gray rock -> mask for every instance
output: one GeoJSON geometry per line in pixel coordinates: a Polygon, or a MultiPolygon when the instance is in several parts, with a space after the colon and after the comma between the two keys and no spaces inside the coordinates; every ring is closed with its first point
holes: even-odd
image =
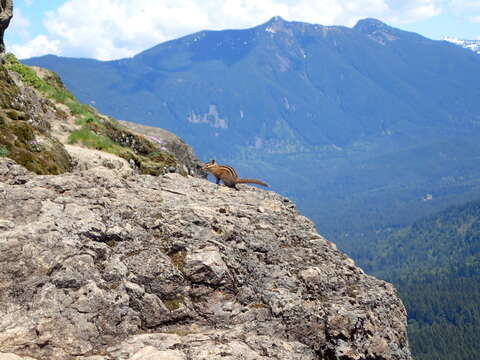
{"type": "Polygon", "coordinates": [[[134,175],[119,177],[114,169],[98,168],[55,176],[33,176],[7,158],[0,161],[0,352],[39,359],[83,359],[100,360],[123,359],[382,359],[411,360],[406,333],[406,312],[392,285],[367,275],[331,243],[319,235],[310,220],[298,214],[291,202],[277,194],[244,185],[237,191],[197,178],[171,174],[160,177],[134,175]]]}
{"type": "Polygon", "coordinates": [[[13,354],[4,353],[0,353],[0,360],[36,360],[30,357],[23,357],[13,354]]]}
{"type": "Polygon", "coordinates": [[[3,39],[5,30],[6,30],[9,25],[11,19],[13,15],[13,0],[1,0],[0,3],[0,54],[4,52],[5,50],[4,40],[3,39]]]}

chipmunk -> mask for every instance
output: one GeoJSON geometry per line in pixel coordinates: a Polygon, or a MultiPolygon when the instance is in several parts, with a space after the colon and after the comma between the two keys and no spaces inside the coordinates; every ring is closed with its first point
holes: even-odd
{"type": "Polygon", "coordinates": [[[253,179],[241,179],[238,175],[234,168],[226,165],[218,165],[214,159],[203,165],[203,169],[211,173],[216,179],[216,184],[219,184],[221,179],[226,186],[233,188],[237,190],[236,184],[243,183],[249,183],[256,184],[268,187],[269,185],[259,180],[253,179]]]}

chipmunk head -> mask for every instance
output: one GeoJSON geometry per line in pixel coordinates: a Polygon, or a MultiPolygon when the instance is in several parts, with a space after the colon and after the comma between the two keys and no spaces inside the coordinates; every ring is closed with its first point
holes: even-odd
{"type": "Polygon", "coordinates": [[[212,167],[212,166],[216,166],[216,161],[214,160],[212,160],[204,164],[202,168],[205,170],[206,170],[212,167]]]}

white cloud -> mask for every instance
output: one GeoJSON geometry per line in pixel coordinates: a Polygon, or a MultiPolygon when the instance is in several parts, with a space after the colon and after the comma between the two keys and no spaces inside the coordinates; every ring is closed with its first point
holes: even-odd
{"type": "Polygon", "coordinates": [[[389,10],[388,19],[395,23],[409,23],[425,19],[427,19],[440,14],[441,10],[440,1],[432,0],[386,0],[386,2],[389,6],[389,10]]]}
{"type": "Polygon", "coordinates": [[[451,0],[450,5],[456,15],[460,16],[465,17],[471,21],[476,23],[480,23],[480,0],[451,0]]]}
{"type": "Polygon", "coordinates": [[[375,17],[392,24],[416,21],[434,16],[440,12],[439,0],[249,0],[97,0],[68,0],[55,11],[46,14],[44,24],[48,31],[48,43],[55,46],[62,55],[92,57],[105,60],[131,56],[147,48],[162,42],[204,29],[246,28],[257,25],[276,15],[281,16],[288,20],[302,21],[327,25],[337,24],[351,26],[361,18],[375,17]]]}
{"type": "Polygon", "coordinates": [[[48,54],[54,54],[59,55],[61,54],[60,47],[60,40],[50,40],[44,35],[39,35],[33,39],[22,45],[12,45],[8,47],[9,51],[13,52],[17,57],[21,59],[48,54]]]}

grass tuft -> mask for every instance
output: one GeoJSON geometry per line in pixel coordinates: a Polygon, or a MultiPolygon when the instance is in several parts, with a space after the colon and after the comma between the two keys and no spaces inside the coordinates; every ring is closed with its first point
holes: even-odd
{"type": "Polygon", "coordinates": [[[104,151],[112,152],[111,150],[115,143],[109,138],[105,136],[96,134],[88,127],[84,126],[77,130],[73,131],[70,135],[68,139],[68,144],[74,144],[81,143],[86,146],[86,147],[104,151]]]}

